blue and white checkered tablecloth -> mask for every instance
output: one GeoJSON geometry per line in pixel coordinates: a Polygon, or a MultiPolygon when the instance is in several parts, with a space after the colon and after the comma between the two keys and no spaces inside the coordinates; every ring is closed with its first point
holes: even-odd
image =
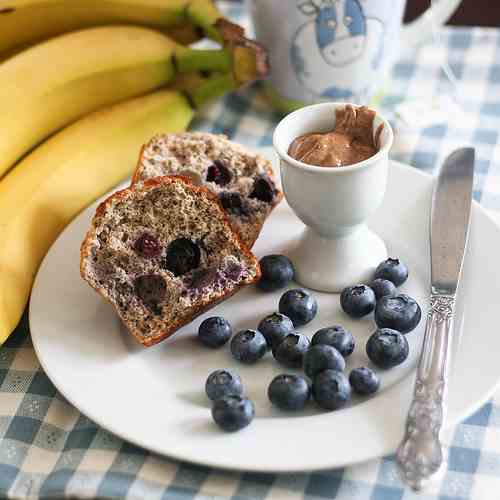
{"type": "MultiPolygon", "coordinates": [[[[500,393],[477,412],[449,433],[450,456],[445,474],[424,493],[418,496],[402,487],[397,477],[392,457],[342,469],[323,472],[286,475],[225,472],[178,462],[157,456],[124,442],[95,425],[62,398],[40,368],[30,341],[28,322],[24,317],[14,334],[0,350],[0,497],[24,499],[91,498],[148,500],[157,499],[291,499],[295,498],[353,500],[444,500],[459,499],[492,500],[500,498],[500,393]]],[[[459,93],[464,113],[461,120],[420,130],[400,126],[396,121],[396,140],[392,157],[431,172],[450,149],[465,144],[473,144],[477,150],[477,174],[474,197],[489,209],[500,211],[500,30],[448,28],[443,33],[442,47],[425,47],[396,65],[389,91],[381,105],[389,115],[396,105],[408,98],[436,97],[450,86],[440,69],[441,60],[447,60],[459,78],[459,93]]],[[[228,96],[204,112],[193,125],[194,129],[225,133],[235,140],[251,146],[270,145],[272,129],[279,118],[262,97],[258,85],[244,92],[228,96]]],[[[237,7],[231,9],[231,14],[241,21],[243,12],[237,7]]]]}

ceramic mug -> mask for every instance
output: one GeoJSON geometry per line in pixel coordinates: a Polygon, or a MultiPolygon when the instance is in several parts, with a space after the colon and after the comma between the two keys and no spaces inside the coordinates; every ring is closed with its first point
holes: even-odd
{"type": "Polygon", "coordinates": [[[415,46],[431,37],[433,28],[444,24],[460,4],[461,0],[435,0],[432,7],[419,18],[408,25],[402,25],[403,14],[406,0],[248,0],[257,39],[266,46],[270,53],[271,73],[268,89],[275,105],[283,111],[289,111],[307,104],[325,101],[341,101],[362,104],[372,103],[381,90],[394,61],[403,46],[415,46]]]}

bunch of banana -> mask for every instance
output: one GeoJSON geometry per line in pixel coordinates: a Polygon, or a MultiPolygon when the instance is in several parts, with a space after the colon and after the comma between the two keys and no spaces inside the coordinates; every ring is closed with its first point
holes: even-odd
{"type": "Polygon", "coordinates": [[[36,272],[47,251],[65,226],[84,208],[130,175],[135,166],[140,147],[156,133],[181,131],[187,128],[199,106],[213,98],[267,74],[266,52],[257,44],[245,38],[242,28],[223,19],[210,0],[0,0],[0,55],[12,50],[18,52],[0,63],[0,239],[0,344],[9,336],[17,324],[27,303],[36,272]],[[169,37],[166,32],[185,44],[203,36],[219,41],[221,48],[197,50],[185,46],[169,37]],[[22,50],[24,46],[52,36],[52,38],[22,50]]]}
{"type": "Polygon", "coordinates": [[[263,62],[263,53],[259,46],[237,34],[232,37],[232,30],[227,30],[227,43],[220,49],[192,49],[176,43],[160,32],[147,28],[132,26],[105,26],[78,31],[54,38],[26,50],[0,64],[0,103],[2,132],[0,136],[0,176],[10,168],[28,151],[49,135],[78,118],[102,107],[143,94],[166,85],[178,73],[200,70],[216,71],[233,74],[237,82],[242,84],[255,78],[263,62]]]}
{"type": "Polygon", "coordinates": [[[222,36],[216,22],[224,17],[210,0],[0,0],[0,58],[17,50],[39,41],[73,31],[91,27],[115,24],[131,24],[151,27],[167,33],[173,39],[185,45],[205,36],[222,43],[222,36]]]}

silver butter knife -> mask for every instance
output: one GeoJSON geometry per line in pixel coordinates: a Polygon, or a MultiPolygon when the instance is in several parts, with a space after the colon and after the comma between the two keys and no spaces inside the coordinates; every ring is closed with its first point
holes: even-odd
{"type": "Polygon", "coordinates": [[[443,425],[446,408],[447,371],[452,333],[457,286],[460,278],[469,231],[474,169],[475,150],[471,148],[464,148],[455,151],[445,160],[438,177],[433,196],[430,225],[431,277],[430,305],[420,361],[418,366],[413,398],[407,418],[405,435],[396,453],[396,461],[403,480],[415,490],[421,489],[425,481],[438,472],[443,462],[443,447],[440,441],[440,433],[443,425]]]}

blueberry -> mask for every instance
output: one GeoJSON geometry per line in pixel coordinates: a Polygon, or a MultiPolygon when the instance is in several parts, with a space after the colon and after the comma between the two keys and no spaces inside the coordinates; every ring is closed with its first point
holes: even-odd
{"type": "Polygon", "coordinates": [[[317,331],[312,338],[311,345],[328,345],[337,349],[344,358],[352,354],[355,347],[355,341],[352,333],[341,326],[335,324],[335,326],[323,328],[317,331]]]}
{"type": "Polygon", "coordinates": [[[407,280],[409,272],[407,266],[397,258],[388,258],[388,259],[379,264],[375,271],[374,279],[378,279],[377,278],[389,280],[397,287],[403,284],[407,280]]]}
{"type": "Polygon", "coordinates": [[[351,396],[351,390],[348,379],[346,377],[342,372],[335,370],[326,370],[321,372],[314,378],[313,382],[312,391],[313,397],[317,404],[323,409],[332,410],[338,409],[345,405],[351,396]]]}
{"type": "Polygon", "coordinates": [[[254,198],[267,203],[271,203],[275,196],[276,191],[272,182],[268,178],[263,176],[255,180],[252,192],[250,194],[249,198],[254,198]]]}
{"type": "Polygon", "coordinates": [[[218,185],[222,186],[226,185],[231,181],[232,177],[231,173],[224,163],[220,160],[214,160],[213,164],[209,166],[207,170],[207,174],[206,178],[207,182],[213,182],[218,185]]]}
{"type": "Polygon", "coordinates": [[[388,369],[396,366],[404,362],[408,356],[409,352],[409,346],[405,336],[395,330],[387,328],[383,328],[375,331],[370,337],[366,345],[366,352],[369,359],[378,367],[388,369]]]}
{"type": "Polygon", "coordinates": [[[239,431],[250,424],[254,416],[255,412],[253,403],[247,398],[239,396],[226,396],[216,400],[213,405],[212,410],[212,416],[217,425],[223,430],[229,432],[239,431]]]}
{"type": "Polygon", "coordinates": [[[353,391],[361,395],[369,395],[375,393],[379,389],[380,385],[380,381],[378,376],[370,369],[366,367],[360,367],[352,370],[349,376],[349,381],[353,391]]]}
{"type": "Polygon", "coordinates": [[[160,314],[159,303],[165,299],[167,293],[165,280],[160,275],[152,274],[147,275],[143,275],[136,278],[134,282],[134,286],[135,292],[142,302],[156,314],[160,314]]]}
{"type": "Polygon", "coordinates": [[[134,249],[137,253],[143,257],[148,258],[153,258],[157,256],[161,253],[161,247],[159,242],[157,238],[152,235],[147,233],[143,233],[134,243],[134,249]]]}
{"type": "Polygon", "coordinates": [[[310,343],[308,338],[302,334],[292,333],[287,335],[283,341],[272,351],[275,359],[280,363],[288,367],[295,368],[300,368],[303,362],[303,358],[309,347],[310,343]]]}
{"type": "Polygon", "coordinates": [[[328,369],[342,371],[345,369],[345,361],[341,354],[333,347],[326,345],[315,345],[310,347],[304,356],[303,361],[304,371],[308,377],[313,378],[319,373],[328,369]]]}
{"type": "Polygon", "coordinates": [[[417,302],[412,298],[403,294],[395,296],[386,296],[378,301],[375,311],[375,322],[379,328],[390,328],[405,334],[413,330],[419,323],[421,319],[421,309],[417,302]]]}
{"type": "Polygon", "coordinates": [[[266,339],[267,344],[270,349],[274,348],[290,333],[294,332],[294,327],[292,321],[286,316],[280,313],[274,313],[267,316],[258,324],[258,330],[263,334],[266,339]]]}
{"type": "Polygon", "coordinates": [[[231,352],[234,358],[239,361],[246,364],[251,364],[256,363],[259,359],[263,357],[267,350],[267,343],[265,338],[260,331],[253,330],[242,330],[235,335],[232,340],[230,346],[231,352]]]}
{"type": "Polygon", "coordinates": [[[270,255],[263,257],[260,261],[261,277],[257,285],[260,288],[266,291],[274,291],[287,286],[294,277],[294,269],[290,260],[285,255],[270,255]]]}
{"type": "Polygon", "coordinates": [[[223,192],[219,194],[219,199],[223,208],[230,214],[235,216],[248,215],[248,211],[239,193],[233,192],[223,192]]]}
{"type": "Polygon", "coordinates": [[[204,320],[200,325],[198,331],[198,337],[201,342],[208,347],[215,348],[223,346],[230,338],[232,334],[231,324],[225,319],[221,317],[211,317],[204,320]]]}
{"type": "Polygon", "coordinates": [[[354,318],[360,318],[370,313],[374,310],[376,303],[375,294],[371,288],[363,284],[359,284],[359,285],[348,287],[343,290],[340,297],[340,303],[343,310],[350,316],[354,318]]]}
{"type": "Polygon", "coordinates": [[[305,406],[310,396],[310,388],[304,377],[292,374],[281,374],[274,378],[268,388],[268,397],[272,404],[283,410],[290,410],[294,411],[298,410],[302,410],[305,406]]]}
{"type": "Polygon", "coordinates": [[[318,307],[315,297],[304,289],[292,289],[284,293],[281,297],[279,303],[279,312],[289,317],[292,321],[295,327],[304,325],[310,322],[316,315],[318,307]]]}
{"type": "Polygon", "coordinates": [[[377,278],[370,283],[370,287],[375,293],[376,300],[378,300],[385,296],[391,296],[396,295],[397,289],[393,282],[382,278],[377,278]]]}
{"type": "Polygon", "coordinates": [[[186,238],[180,238],[171,242],[168,246],[164,263],[164,267],[176,276],[179,276],[187,273],[197,268],[200,264],[201,255],[199,246],[197,244],[186,238]]]}
{"type": "Polygon", "coordinates": [[[225,396],[241,396],[243,392],[243,387],[241,379],[239,375],[230,369],[221,369],[215,371],[210,374],[206,381],[205,388],[206,393],[209,399],[216,400],[225,396]]]}

